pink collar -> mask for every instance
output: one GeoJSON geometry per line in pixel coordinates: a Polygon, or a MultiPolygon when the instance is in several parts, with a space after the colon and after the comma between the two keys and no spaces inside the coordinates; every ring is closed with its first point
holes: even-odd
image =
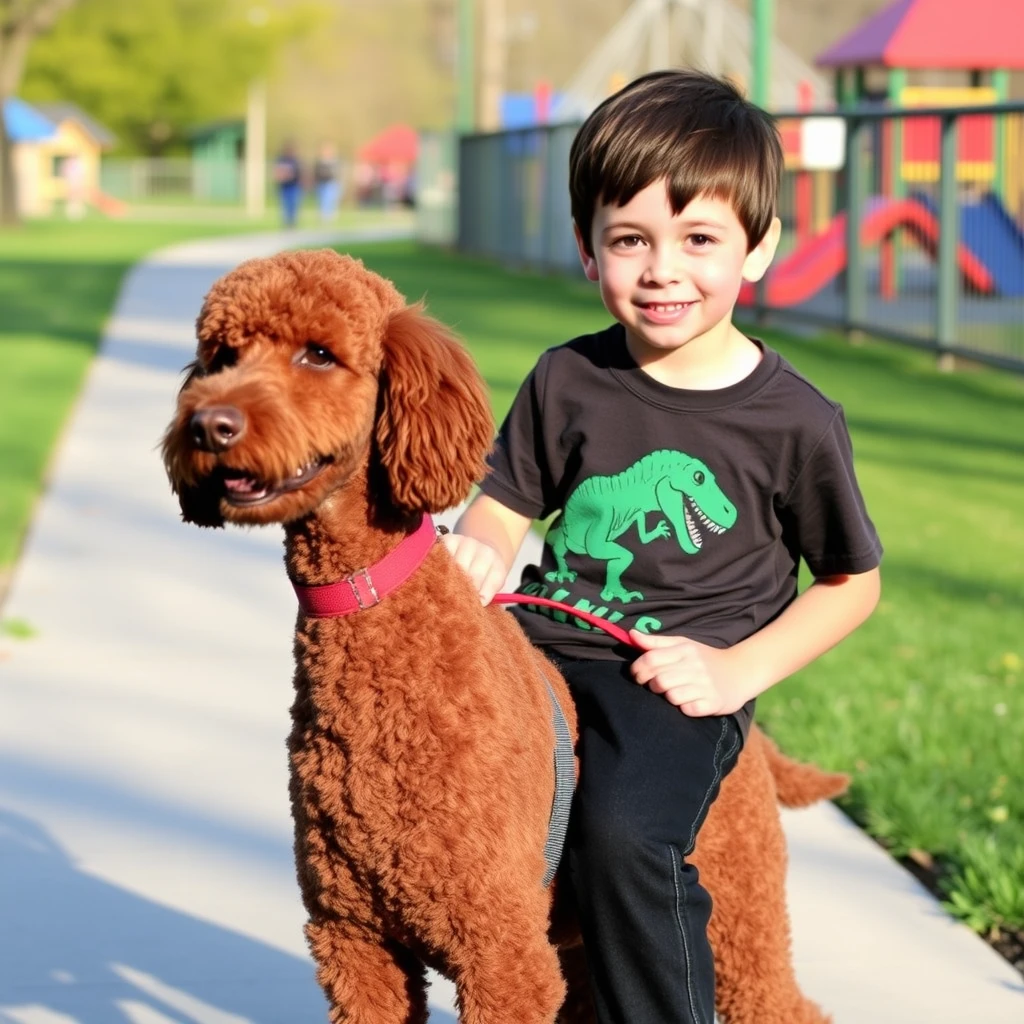
{"type": "Polygon", "coordinates": [[[361,569],[333,583],[315,586],[293,585],[301,610],[308,616],[319,618],[344,616],[374,606],[408,579],[423,562],[436,541],[437,533],[430,515],[424,515],[419,527],[374,565],[361,569]]]}
{"type": "MultiPolygon", "coordinates": [[[[405,538],[376,564],[359,570],[331,584],[308,586],[293,584],[300,608],[306,615],[316,618],[340,617],[372,607],[407,580],[422,564],[437,538],[437,531],[430,516],[425,514],[419,527],[405,538]]],[[[520,604],[550,607],[566,613],[612,636],[621,643],[637,647],[624,629],[593,614],[550,599],[524,594],[498,593],[492,599],[494,604],[520,604]]]]}

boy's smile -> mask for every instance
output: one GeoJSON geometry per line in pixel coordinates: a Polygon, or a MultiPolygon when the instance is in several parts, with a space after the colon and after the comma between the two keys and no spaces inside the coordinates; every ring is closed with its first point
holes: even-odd
{"type": "Polygon", "coordinates": [[[749,251],[746,231],[729,201],[704,195],[695,197],[678,215],[672,212],[666,183],[658,180],[641,190],[624,205],[604,204],[595,209],[592,231],[593,256],[589,255],[577,230],[577,241],[587,278],[599,283],[605,307],[626,329],[627,345],[636,363],[669,384],[678,372],[696,376],[697,386],[720,387],[743,377],[750,369],[751,343],[731,325],[731,315],[743,281],[760,279],[770,262],[778,237],[777,220],[762,241],[749,251]]]}

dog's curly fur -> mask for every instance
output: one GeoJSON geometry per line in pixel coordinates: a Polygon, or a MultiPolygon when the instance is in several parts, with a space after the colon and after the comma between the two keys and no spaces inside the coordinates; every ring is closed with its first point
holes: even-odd
{"type": "MultiPolygon", "coordinates": [[[[333,1023],[422,1024],[427,1018],[424,964],[453,978],[465,1024],[543,1024],[592,1021],[582,951],[562,910],[552,926],[552,889],[543,889],[543,849],[552,801],[554,736],[545,677],[575,728],[571,698],[561,676],[529,643],[507,611],[481,606],[470,581],[441,545],[435,545],[417,573],[378,605],[345,618],[297,617],[290,759],[297,871],[308,916],[307,935],[333,1023]]],[[[186,520],[203,525],[284,523],[287,571],[296,584],[327,584],[377,561],[428,514],[459,504],[482,474],[494,433],[485,388],[471,360],[446,329],[355,260],[328,251],[288,253],[244,263],[213,285],[197,322],[199,345],[163,443],[165,466],[186,520]]],[[[793,807],[841,792],[847,779],[788,760],[756,728],[706,821],[693,857],[715,902],[711,937],[716,956],[719,1016],[728,1024],[818,1024],[827,1018],[797,988],[791,964],[785,894],[785,849],[776,800],[793,807]]]]}

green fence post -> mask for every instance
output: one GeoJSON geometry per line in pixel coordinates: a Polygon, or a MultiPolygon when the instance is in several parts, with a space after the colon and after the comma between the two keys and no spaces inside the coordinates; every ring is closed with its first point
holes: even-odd
{"type": "Polygon", "coordinates": [[[475,65],[475,33],[474,10],[475,0],[459,0],[457,11],[457,51],[456,128],[459,133],[468,133],[473,131],[476,122],[475,99],[476,70],[475,65]]]}
{"type": "Polygon", "coordinates": [[[860,232],[865,198],[865,184],[864,143],[867,133],[867,122],[852,116],[847,123],[848,131],[845,172],[846,250],[845,325],[848,337],[855,341],[866,318],[866,278],[860,232]]]}
{"type": "Polygon", "coordinates": [[[752,0],[753,39],[752,64],[751,100],[763,108],[768,108],[771,104],[770,88],[771,82],[771,53],[773,41],[774,0],[752,0]]]}
{"type": "Polygon", "coordinates": [[[946,114],[941,117],[938,266],[936,338],[939,355],[939,369],[953,369],[953,356],[947,349],[956,342],[957,327],[959,280],[957,258],[960,229],[960,216],[956,175],[957,147],[957,115],[946,114]]]}
{"type": "MultiPolygon", "coordinates": [[[[1005,173],[1006,147],[1005,134],[1007,126],[1006,114],[998,114],[993,117],[993,155],[994,165],[993,190],[1003,203],[1006,199],[1006,177],[1005,173]]],[[[1009,72],[1003,68],[992,72],[991,83],[996,95],[996,103],[1005,103],[1009,95],[1009,72]]]]}

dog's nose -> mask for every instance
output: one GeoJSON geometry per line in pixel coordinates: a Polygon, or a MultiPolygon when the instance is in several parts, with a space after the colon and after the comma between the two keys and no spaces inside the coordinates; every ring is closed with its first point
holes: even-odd
{"type": "Polygon", "coordinates": [[[191,436],[197,448],[206,451],[216,453],[228,450],[240,439],[245,429],[245,419],[241,411],[231,406],[216,406],[196,411],[192,416],[189,423],[191,436]]]}

